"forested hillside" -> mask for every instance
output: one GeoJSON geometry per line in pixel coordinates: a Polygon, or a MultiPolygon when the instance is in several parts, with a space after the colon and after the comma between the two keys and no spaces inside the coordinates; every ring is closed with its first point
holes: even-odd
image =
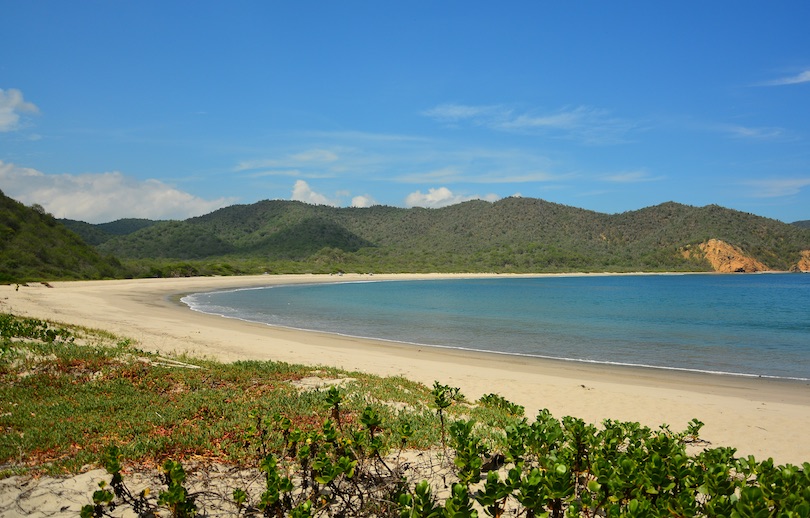
{"type": "Polygon", "coordinates": [[[810,220],[801,220],[803,221],[798,221],[791,223],[794,225],[799,226],[805,228],[810,228],[810,220]]]}
{"type": "Polygon", "coordinates": [[[118,235],[127,235],[141,229],[158,223],[158,221],[143,219],[131,218],[129,219],[121,219],[111,222],[99,224],[92,224],[81,221],[69,219],[59,219],[59,222],[63,224],[70,230],[80,235],[86,243],[94,246],[99,245],[118,235]]]}
{"type": "Polygon", "coordinates": [[[795,268],[805,250],[810,250],[810,229],[716,206],[696,207],[670,203],[615,215],[609,215],[535,199],[512,197],[493,203],[477,200],[438,209],[381,207],[339,208],[276,200],[228,207],[203,216],[181,221],[153,222],[129,234],[109,237],[97,248],[120,258],[155,264],[190,260],[196,268],[217,263],[222,271],[313,271],[418,272],[485,271],[508,272],[577,271],[697,271],[713,269],[696,248],[710,239],[720,240],[776,271],[795,268]]]}
{"type": "Polygon", "coordinates": [[[0,282],[4,283],[62,279],[96,279],[125,276],[124,269],[118,261],[111,257],[102,257],[98,251],[88,245],[76,234],[70,231],[38,205],[28,207],[6,196],[0,191],[0,282]]]}

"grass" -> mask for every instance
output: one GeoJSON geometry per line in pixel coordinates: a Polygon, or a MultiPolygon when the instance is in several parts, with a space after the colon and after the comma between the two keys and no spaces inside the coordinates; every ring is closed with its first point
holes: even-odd
{"type": "MultiPolygon", "coordinates": [[[[171,516],[186,516],[209,491],[187,493],[182,463],[210,466],[215,463],[262,470],[267,490],[250,498],[249,512],[293,516],[476,516],[475,505],[491,516],[503,516],[507,509],[517,516],[729,516],[810,516],[810,464],[775,466],[772,459],[734,458],[735,449],[718,446],[687,456],[686,443],[697,441],[702,423],[695,418],[684,432],[605,420],[600,428],[573,417],[555,418],[544,409],[531,424],[523,417],[524,409],[492,393],[471,404],[455,389],[436,382],[432,389],[397,376],[385,378],[324,367],[250,361],[227,364],[185,357],[165,358],[139,350],[128,340],[82,328],[55,327],[50,323],[0,314],[0,477],[19,473],[71,474],[103,464],[111,475],[114,493],[104,489],[93,492],[93,504],[82,507],[82,516],[102,516],[121,500],[128,506],[170,510],[171,516]],[[429,482],[411,484],[398,462],[391,470],[380,454],[399,450],[405,436],[408,449],[433,449],[447,440],[451,447],[427,462],[429,482]],[[119,459],[157,471],[163,466],[165,489],[154,497],[135,497],[122,484],[119,459]],[[313,377],[341,383],[341,389],[311,388],[301,382],[313,377]],[[483,476],[484,460],[501,464],[483,476]],[[442,438],[441,409],[448,437],[442,438]]],[[[227,506],[249,501],[246,491],[212,495],[227,506]]]]}
{"type": "MultiPolygon", "coordinates": [[[[382,416],[385,430],[397,430],[405,422],[415,430],[407,445],[411,448],[428,449],[440,443],[440,428],[429,387],[398,377],[385,378],[321,366],[308,366],[266,361],[242,361],[229,364],[189,357],[167,358],[137,349],[131,340],[91,329],[52,324],[48,328],[68,331],[52,341],[35,338],[4,337],[0,345],[0,477],[29,472],[49,474],[75,474],[88,465],[96,465],[107,446],[118,445],[126,461],[147,467],[160,465],[165,460],[213,462],[255,467],[259,441],[271,451],[283,448],[281,432],[273,427],[273,415],[284,415],[303,432],[320,429],[327,414],[326,389],[299,388],[295,383],[304,378],[352,379],[343,385],[342,421],[350,426],[357,423],[364,408],[370,405],[382,416]]],[[[508,413],[490,405],[459,405],[446,409],[451,415],[478,418],[479,422],[502,423],[509,419],[508,413]]],[[[398,448],[400,440],[393,432],[384,438],[387,448],[398,448]]],[[[503,441],[502,434],[494,430],[486,436],[493,442],[503,441]]]]}

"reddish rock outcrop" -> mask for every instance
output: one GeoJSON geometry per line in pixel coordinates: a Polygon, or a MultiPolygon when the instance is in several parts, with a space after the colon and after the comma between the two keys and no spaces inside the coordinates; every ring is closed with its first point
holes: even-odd
{"type": "Polygon", "coordinates": [[[810,250],[805,250],[801,252],[801,258],[796,265],[792,269],[792,271],[810,272],[810,250]]]}
{"type": "Polygon", "coordinates": [[[770,270],[765,264],[747,255],[739,248],[717,239],[711,239],[706,242],[698,246],[706,259],[715,271],[724,273],[741,272],[751,273],[770,270]]]}

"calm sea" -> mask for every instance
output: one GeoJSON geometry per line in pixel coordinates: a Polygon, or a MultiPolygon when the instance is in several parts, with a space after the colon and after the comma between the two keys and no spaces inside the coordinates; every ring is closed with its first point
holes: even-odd
{"type": "Polygon", "coordinates": [[[810,275],[806,274],[710,275],[654,275],[549,277],[368,282],[281,286],[195,294],[182,299],[194,310],[273,325],[418,344],[597,363],[631,365],[743,375],[810,380],[810,275]]]}

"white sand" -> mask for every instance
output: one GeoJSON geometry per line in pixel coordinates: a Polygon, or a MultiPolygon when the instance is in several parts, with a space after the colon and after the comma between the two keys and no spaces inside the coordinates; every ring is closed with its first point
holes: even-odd
{"type": "MultiPolygon", "coordinates": [[[[733,446],[740,455],[755,455],[759,460],[771,457],[778,463],[800,464],[810,459],[810,383],[696,374],[650,369],[613,367],[437,349],[278,328],[194,312],[178,302],[179,295],[200,291],[275,284],[348,281],[362,279],[436,279],[450,277],[445,275],[346,275],[342,277],[302,275],[268,276],[57,282],[50,288],[35,283],[28,287],[0,286],[0,311],[103,329],[134,340],[141,349],[165,353],[187,353],[230,361],[241,359],[274,360],[295,363],[326,365],[382,375],[400,375],[432,386],[434,380],[460,388],[470,401],[492,391],[525,407],[529,418],[545,407],[558,417],[573,415],[598,424],[604,419],[638,421],[653,428],[665,422],[678,432],[694,417],[706,423],[700,435],[714,446],[733,446]]],[[[0,497],[0,513],[5,508],[0,497]]]]}
{"type": "MultiPolygon", "coordinates": [[[[735,446],[742,453],[797,464],[810,458],[810,383],[704,375],[648,369],[611,367],[437,349],[278,328],[194,312],[177,302],[178,295],[197,291],[276,284],[344,281],[370,278],[353,274],[341,277],[298,275],[134,280],[53,283],[53,289],[37,284],[28,287],[0,286],[0,311],[104,329],[135,340],[143,349],[167,353],[182,352],[230,361],[240,359],[263,359],[333,366],[383,375],[399,375],[431,385],[434,380],[460,388],[470,400],[492,391],[526,407],[529,417],[545,406],[558,416],[573,415],[597,423],[606,418],[638,421],[653,427],[665,422],[680,430],[694,416],[705,422],[704,437],[715,445],[735,446]]],[[[373,280],[443,278],[439,275],[376,275],[373,280]]]]}

